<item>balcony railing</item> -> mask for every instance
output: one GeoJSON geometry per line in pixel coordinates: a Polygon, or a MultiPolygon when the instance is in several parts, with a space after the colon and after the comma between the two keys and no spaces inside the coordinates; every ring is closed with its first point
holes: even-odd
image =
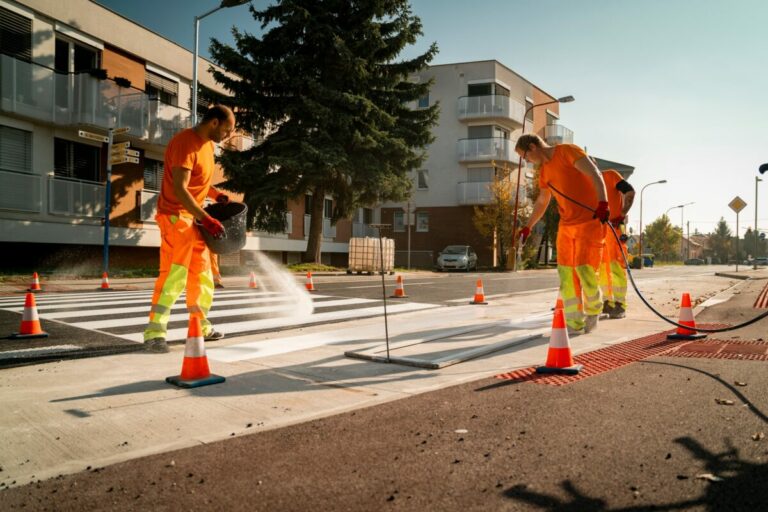
{"type": "Polygon", "coordinates": [[[111,80],[101,80],[86,73],[74,74],[63,74],[41,65],[25,62],[6,55],[0,55],[0,110],[35,120],[58,125],[89,125],[104,129],[118,127],[129,127],[129,136],[145,140],[153,144],[166,145],[174,133],[191,126],[191,113],[185,109],[163,103],[136,89],[120,87],[111,80]]]}
{"type": "Polygon", "coordinates": [[[562,125],[555,124],[545,126],[544,135],[548,144],[573,144],[573,131],[562,125]]]}
{"type": "Polygon", "coordinates": [[[525,108],[523,104],[507,96],[497,95],[488,95],[486,96],[468,96],[460,97],[458,101],[458,116],[460,120],[481,119],[493,118],[511,120],[518,124],[522,125],[525,108]]]}
{"type": "Polygon", "coordinates": [[[352,237],[358,238],[369,237],[378,237],[377,229],[371,227],[367,224],[359,222],[353,222],[352,227],[352,237]]]}
{"type": "Polygon", "coordinates": [[[52,176],[48,181],[49,213],[70,216],[97,218],[104,217],[105,186],[97,182],[52,176]]]}
{"type": "Polygon", "coordinates": [[[140,220],[145,223],[155,223],[155,218],[157,211],[157,204],[159,195],[158,191],[142,189],[139,193],[140,220]]]}
{"type": "Polygon", "coordinates": [[[0,182],[3,184],[0,187],[0,209],[5,210],[36,213],[41,211],[42,206],[41,191],[41,177],[37,175],[16,172],[4,171],[0,171],[0,182]]]}
{"type": "Polygon", "coordinates": [[[336,226],[331,224],[331,219],[327,218],[323,218],[323,238],[336,238],[336,226]]]}
{"type": "Polygon", "coordinates": [[[513,162],[517,160],[517,156],[514,151],[514,147],[516,139],[511,140],[499,137],[493,138],[463,139],[458,140],[458,158],[460,162],[487,161],[493,160],[513,162]]]}
{"type": "MultiPolygon", "coordinates": [[[[493,182],[459,182],[457,185],[457,200],[459,205],[477,205],[488,204],[494,201],[493,190],[491,186],[493,182]]],[[[510,202],[514,204],[516,192],[515,183],[507,181],[502,183],[511,188],[510,193],[510,202]]],[[[519,192],[520,193],[519,202],[524,203],[527,199],[526,186],[522,183],[519,192]]]]}

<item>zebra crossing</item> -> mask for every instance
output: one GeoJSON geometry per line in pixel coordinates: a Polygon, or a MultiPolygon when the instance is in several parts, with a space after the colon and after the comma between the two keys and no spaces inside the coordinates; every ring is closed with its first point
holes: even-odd
{"type": "MultiPolygon", "coordinates": [[[[217,329],[229,336],[370,317],[383,314],[382,300],[311,294],[313,310],[311,314],[297,314],[297,296],[276,291],[244,289],[216,290],[213,305],[207,316],[217,329]]],[[[81,292],[36,295],[37,308],[40,319],[62,322],[74,327],[108,334],[135,342],[143,342],[143,331],[148,319],[152,290],[137,291],[81,292]]],[[[188,318],[184,293],[171,310],[167,340],[172,341],[186,339],[188,318]]],[[[436,308],[438,304],[410,302],[387,303],[387,313],[392,314],[436,308]]],[[[24,296],[0,297],[0,310],[22,313],[24,304],[24,296]]]]}

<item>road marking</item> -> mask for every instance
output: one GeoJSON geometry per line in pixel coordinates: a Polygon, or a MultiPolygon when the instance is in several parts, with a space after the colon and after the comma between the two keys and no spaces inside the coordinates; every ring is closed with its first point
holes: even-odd
{"type": "MultiPolygon", "coordinates": [[[[343,289],[353,289],[376,288],[380,288],[383,286],[380,284],[376,285],[357,286],[353,287],[346,287],[343,289]]],[[[434,284],[434,282],[414,282],[408,281],[409,286],[414,286],[428,284],[434,284]]],[[[391,286],[391,285],[395,283],[388,283],[386,284],[391,286]]]]}
{"type": "Polygon", "coordinates": [[[35,348],[23,349],[1,352],[0,353],[0,360],[13,359],[20,356],[39,355],[44,355],[48,353],[57,353],[66,350],[83,350],[84,347],[73,345],[60,345],[58,346],[51,346],[35,348]]]}
{"type": "MultiPolygon", "coordinates": [[[[555,291],[560,288],[555,287],[553,288],[548,288],[517,292],[489,295],[485,295],[485,299],[492,298],[497,298],[527,295],[550,291],[555,291]]],[[[443,302],[455,303],[459,303],[471,301],[472,297],[468,296],[467,298],[447,300],[443,302]]]]}

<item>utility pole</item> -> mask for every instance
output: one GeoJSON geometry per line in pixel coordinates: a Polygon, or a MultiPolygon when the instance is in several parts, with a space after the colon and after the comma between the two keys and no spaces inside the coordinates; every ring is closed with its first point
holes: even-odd
{"type": "Polygon", "coordinates": [[[684,260],[690,258],[690,221],[687,221],[686,225],[687,229],[687,237],[686,248],[686,252],[684,260]]]}

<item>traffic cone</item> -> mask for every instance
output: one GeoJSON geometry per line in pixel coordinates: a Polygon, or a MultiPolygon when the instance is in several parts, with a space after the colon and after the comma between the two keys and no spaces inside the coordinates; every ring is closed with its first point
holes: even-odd
{"type": "Polygon", "coordinates": [[[107,272],[103,272],[101,285],[99,289],[101,291],[112,291],[112,288],[110,288],[108,276],[107,272]]]}
{"type": "Polygon", "coordinates": [[[546,364],[536,368],[536,373],[553,373],[578,374],[584,366],[574,363],[570,347],[567,329],[565,321],[564,310],[556,306],[553,318],[552,330],[550,338],[546,364]]]}
{"type": "Polygon", "coordinates": [[[555,310],[558,309],[564,310],[564,304],[562,298],[558,296],[557,300],[556,301],[555,310]]]}
{"type": "Polygon", "coordinates": [[[249,283],[249,288],[253,289],[257,289],[258,287],[256,277],[254,272],[250,272],[249,283]]]}
{"type": "Polygon", "coordinates": [[[191,388],[224,382],[225,378],[222,376],[211,374],[209,367],[204,344],[204,338],[201,327],[200,320],[197,316],[190,316],[189,325],[181,374],[177,376],[167,377],[165,382],[184,388],[191,388]]]}
{"type": "Polygon", "coordinates": [[[398,275],[396,278],[396,287],[393,295],[390,296],[390,298],[404,298],[409,297],[405,294],[402,275],[398,275]]]}
{"type": "Polygon", "coordinates": [[[311,272],[307,272],[306,279],[306,290],[312,292],[310,291],[315,291],[315,288],[313,284],[311,272]]]}
{"type": "Polygon", "coordinates": [[[707,334],[697,334],[696,327],[691,305],[691,301],[689,293],[683,293],[681,301],[681,306],[678,324],[690,327],[690,330],[679,326],[675,333],[667,335],[667,339],[674,340],[693,340],[705,338],[707,334]]]}
{"type": "Polygon", "coordinates": [[[30,292],[36,293],[37,292],[41,292],[42,290],[41,285],[40,287],[39,277],[37,272],[34,272],[33,275],[32,282],[29,287],[27,291],[30,292]]]}
{"type": "Polygon", "coordinates": [[[20,333],[15,333],[10,336],[11,339],[20,339],[43,338],[50,335],[42,330],[37,311],[34,293],[26,293],[25,302],[20,329],[20,333]]]}
{"type": "Polygon", "coordinates": [[[481,279],[478,279],[476,283],[476,289],[475,294],[473,300],[468,304],[483,304],[481,305],[489,304],[485,300],[483,284],[481,279]]]}

